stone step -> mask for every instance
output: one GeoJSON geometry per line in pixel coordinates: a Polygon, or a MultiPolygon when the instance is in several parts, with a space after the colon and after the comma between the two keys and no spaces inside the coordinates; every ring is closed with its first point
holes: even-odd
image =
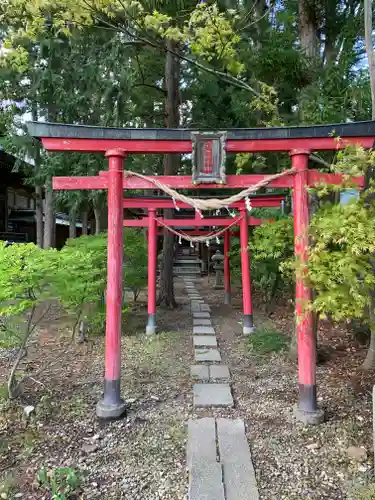
{"type": "Polygon", "coordinates": [[[203,365],[192,365],[190,368],[190,375],[193,380],[208,382],[209,380],[209,366],[207,365],[201,364],[203,365]]]}
{"type": "Polygon", "coordinates": [[[195,420],[188,420],[187,462],[189,471],[189,500],[229,500],[260,500],[249,447],[246,438],[244,422],[240,420],[233,420],[220,418],[216,419],[210,418],[204,418],[195,420]]]}
{"type": "Polygon", "coordinates": [[[215,331],[213,327],[211,326],[200,325],[198,326],[193,326],[193,334],[196,335],[215,335],[215,331]]]}
{"type": "Polygon", "coordinates": [[[197,348],[196,350],[195,348],[195,361],[198,362],[219,362],[221,361],[221,357],[220,353],[217,348],[207,349],[201,349],[197,348]]]}
{"type": "Polygon", "coordinates": [[[173,261],[173,265],[175,266],[188,267],[200,267],[202,263],[203,262],[197,259],[176,259],[173,261]]]}
{"type": "Polygon", "coordinates": [[[199,365],[192,365],[190,368],[191,379],[202,382],[206,382],[210,381],[213,382],[218,380],[223,381],[229,381],[230,377],[229,367],[225,365],[211,365],[201,364],[199,365]]]}
{"type": "Polygon", "coordinates": [[[210,319],[208,318],[194,318],[193,321],[193,325],[194,327],[199,326],[203,326],[212,327],[212,324],[210,319]]]}
{"type": "Polygon", "coordinates": [[[197,420],[190,419],[188,422],[188,436],[187,459],[188,468],[190,468],[193,462],[197,461],[199,462],[203,461],[216,462],[217,458],[216,433],[215,418],[202,418],[197,420]]]}
{"type": "Polygon", "coordinates": [[[224,491],[224,486],[222,480],[222,469],[220,463],[216,462],[202,462],[191,467],[189,478],[189,489],[188,500],[225,500],[224,491]]]}
{"type": "Polygon", "coordinates": [[[210,313],[207,311],[204,312],[200,311],[195,311],[197,312],[193,312],[193,319],[198,319],[205,318],[209,319],[210,317],[210,313]]]}
{"type": "Polygon", "coordinates": [[[230,374],[229,367],[226,365],[212,365],[209,368],[210,381],[217,380],[224,380],[229,381],[230,379],[230,374]]]}
{"type": "Polygon", "coordinates": [[[210,306],[204,303],[197,303],[194,301],[192,301],[191,306],[191,310],[193,313],[196,312],[209,312],[211,311],[210,306]]]}
{"type": "Polygon", "coordinates": [[[217,460],[217,453],[216,432],[215,419],[211,418],[204,418],[196,420],[188,420],[188,427],[187,462],[189,472],[189,487],[188,500],[225,500],[222,478],[222,470],[221,465],[217,460]]]}
{"type": "Polygon", "coordinates": [[[173,272],[177,275],[181,274],[182,275],[200,275],[201,272],[200,268],[182,267],[174,267],[173,272]]]}
{"type": "Polygon", "coordinates": [[[212,335],[195,335],[193,338],[193,343],[194,347],[217,347],[217,341],[216,336],[212,335]]]}
{"type": "MultiPolygon", "coordinates": [[[[193,403],[195,408],[222,407],[233,407],[234,403],[229,384],[225,383],[219,383],[211,384],[203,383],[199,384],[194,384],[193,391],[193,403]]],[[[247,498],[246,496],[241,498],[247,498]]]]}
{"type": "Polygon", "coordinates": [[[217,430],[220,461],[223,467],[223,474],[226,496],[226,500],[241,500],[245,499],[252,500],[259,500],[259,494],[249,446],[246,438],[244,422],[241,419],[233,420],[219,418],[217,421],[217,430]]]}

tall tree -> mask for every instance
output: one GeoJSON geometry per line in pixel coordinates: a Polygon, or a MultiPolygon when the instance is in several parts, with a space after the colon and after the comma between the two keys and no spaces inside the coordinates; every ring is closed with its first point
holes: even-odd
{"type": "MultiPolygon", "coordinates": [[[[167,50],[165,60],[165,87],[166,91],[165,106],[165,126],[168,128],[178,128],[180,124],[180,115],[179,111],[180,99],[180,60],[173,54],[178,53],[179,48],[177,43],[172,40],[166,40],[167,50]]],[[[175,236],[166,229],[164,231],[161,273],[160,294],[157,302],[171,308],[176,306],[174,294],[173,279],[174,247],[175,236]]],[[[180,160],[180,155],[173,154],[165,155],[164,166],[164,175],[175,175],[178,171],[180,160]]],[[[167,218],[173,218],[173,210],[165,210],[165,214],[167,218]]]]}

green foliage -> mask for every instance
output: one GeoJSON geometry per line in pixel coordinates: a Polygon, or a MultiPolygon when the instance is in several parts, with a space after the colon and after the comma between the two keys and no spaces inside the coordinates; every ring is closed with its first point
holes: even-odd
{"type": "Polygon", "coordinates": [[[52,280],[55,295],[58,297],[61,303],[67,311],[73,314],[75,318],[73,330],[73,336],[79,322],[84,319],[90,319],[90,321],[96,321],[96,315],[100,313],[100,308],[101,300],[105,292],[106,284],[106,260],[107,240],[105,235],[98,236],[84,236],[77,238],[68,240],[66,244],[57,256],[57,268],[52,280]]]}
{"type": "MultiPolygon", "coordinates": [[[[249,245],[251,252],[251,266],[252,280],[258,291],[262,294],[265,301],[268,302],[275,298],[277,294],[286,289],[293,281],[293,276],[288,270],[281,267],[292,258],[294,253],[293,238],[293,219],[289,217],[283,217],[279,212],[278,214],[273,211],[260,210],[258,216],[280,218],[277,220],[271,221],[255,228],[250,239],[249,245]]],[[[240,277],[240,254],[239,243],[232,244],[231,259],[231,263],[235,276],[240,277]]]]}
{"type": "Polygon", "coordinates": [[[46,297],[46,289],[49,283],[49,279],[55,269],[54,251],[44,251],[33,244],[15,244],[7,246],[5,242],[0,242],[0,316],[7,317],[18,316],[38,306],[46,297]]]}
{"type": "Polygon", "coordinates": [[[253,264],[252,269],[252,276],[255,284],[262,293],[267,302],[273,299],[279,293],[287,288],[293,281],[293,275],[281,266],[293,258],[294,252],[294,245],[293,220],[290,216],[289,217],[270,222],[256,228],[253,233],[253,237],[250,243],[253,264]]]}
{"type": "Polygon", "coordinates": [[[124,231],[124,287],[129,289],[133,292],[134,300],[136,300],[141,289],[147,284],[148,266],[147,243],[143,231],[135,229],[126,228],[124,231]]]}
{"type": "Polygon", "coordinates": [[[375,280],[371,262],[372,255],[375,250],[375,221],[373,207],[367,207],[363,197],[359,200],[354,200],[345,205],[328,205],[323,208],[311,219],[311,234],[314,240],[314,246],[310,248],[309,254],[308,275],[310,283],[317,293],[312,307],[322,316],[328,314],[335,320],[367,317],[367,309],[370,304],[370,293],[374,288],[375,280]]]}
{"type": "Polygon", "coordinates": [[[37,472],[36,477],[39,486],[50,493],[53,500],[70,500],[77,497],[75,496],[79,491],[83,481],[80,473],[75,468],[63,467],[54,469],[49,472],[44,464],[41,469],[37,472]]]}
{"type": "Polygon", "coordinates": [[[289,343],[289,339],[283,334],[273,329],[265,328],[257,328],[255,332],[250,335],[248,341],[248,346],[250,351],[258,355],[263,356],[268,355],[273,353],[277,353],[287,349],[289,343]]]}
{"type": "MultiPolygon", "coordinates": [[[[106,289],[107,265],[107,233],[93,236],[82,236],[78,238],[68,240],[65,246],[58,254],[58,264],[56,273],[53,279],[56,294],[66,309],[75,314],[77,324],[82,319],[88,320],[90,326],[102,323],[104,314],[103,301],[106,289]]],[[[137,229],[125,228],[124,233],[124,286],[131,289],[136,299],[140,290],[147,282],[147,248],[143,233],[137,229]]]]}

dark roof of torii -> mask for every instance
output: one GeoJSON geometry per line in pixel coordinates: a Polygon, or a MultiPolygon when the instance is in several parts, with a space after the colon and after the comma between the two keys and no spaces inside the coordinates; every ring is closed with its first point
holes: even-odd
{"type": "MultiPolygon", "coordinates": [[[[30,122],[26,125],[31,136],[39,138],[45,137],[52,138],[102,139],[145,140],[187,141],[191,140],[191,133],[197,129],[116,128],[81,125],[69,125],[52,123],[30,122]]],[[[261,128],[247,128],[229,129],[227,131],[227,140],[285,139],[334,137],[375,137],[375,121],[362,121],[348,123],[323,125],[261,128]]],[[[213,130],[199,130],[199,132],[216,132],[213,130]]]]}

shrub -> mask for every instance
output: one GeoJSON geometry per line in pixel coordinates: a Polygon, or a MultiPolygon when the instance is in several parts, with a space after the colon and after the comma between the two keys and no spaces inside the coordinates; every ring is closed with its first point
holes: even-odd
{"type": "MultiPolygon", "coordinates": [[[[8,392],[10,399],[18,393],[19,384],[16,379],[16,371],[21,360],[25,356],[27,343],[44,314],[37,313],[37,309],[51,294],[51,278],[56,270],[56,252],[52,250],[42,250],[33,244],[15,244],[7,246],[5,242],[0,242],[0,314],[3,342],[12,345],[17,345],[19,349],[18,354],[11,370],[8,382],[8,392]]],[[[46,305],[44,315],[49,308],[46,305]]]]}
{"type": "MultiPolygon", "coordinates": [[[[86,319],[91,326],[97,325],[104,321],[104,310],[103,305],[106,288],[107,268],[107,233],[93,236],[81,236],[80,238],[70,239],[59,253],[58,260],[58,269],[54,281],[56,293],[64,307],[76,316],[74,331],[81,320],[86,319]]],[[[124,229],[124,286],[129,287],[132,291],[136,300],[140,290],[147,282],[147,251],[145,239],[143,233],[134,229],[124,229]]]]}
{"type": "Polygon", "coordinates": [[[370,296],[374,289],[375,280],[371,261],[375,248],[375,220],[372,213],[365,205],[363,200],[356,200],[344,205],[328,205],[322,209],[311,219],[311,230],[315,244],[309,251],[308,274],[310,283],[317,293],[313,306],[320,315],[328,314],[337,321],[355,318],[365,319],[368,315],[367,311],[370,306],[370,296]]]}
{"type": "MultiPolygon", "coordinates": [[[[266,223],[255,228],[250,239],[249,245],[251,252],[251,265],[252,281],[255,286],[263,296],[264,300],[269,303],[282,291],[293,283],[293,274],[287,269],[282,268],[283,264],[293,258],[293,219],[290,217],[283,217],[278,220],[266,223]]],[[[241,271],[239,243],[232,245],[231,260],[231,264],[234,270],[234,277],[240,278],[241,271]]]]}
{"type": "Polygon", "coordinates": [[[66,467],[58,468],[49,471],[48,472],[44,464],[43,466],[36,476],[39,486],[50,493],[53,500],[67,500],[75,498],[82,485],[82,478],[79,472],[75,469],[66,467]]]}

